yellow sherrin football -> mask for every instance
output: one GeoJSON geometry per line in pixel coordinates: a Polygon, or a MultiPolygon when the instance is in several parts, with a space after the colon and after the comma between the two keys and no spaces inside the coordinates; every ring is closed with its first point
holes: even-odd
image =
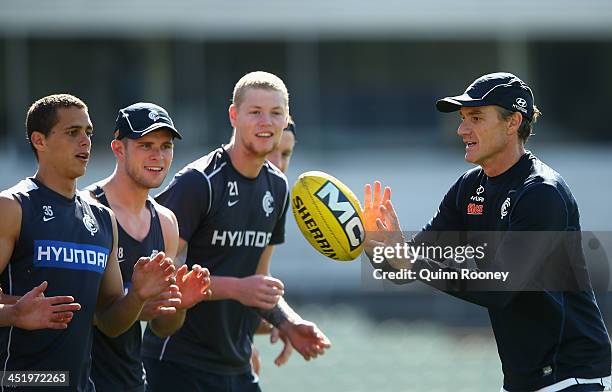
{"type": "Polygon", "coordinates": [[[291,191],[292,210],[298,225],[303,235],[314,248],[322,254],[334,260],[345,261],[356,259],[362,251],[365,235],[362,210],[359,201],[351,190],[336,178],[326,173],[318,171],[309,171],[299,176],[291,191]]]}

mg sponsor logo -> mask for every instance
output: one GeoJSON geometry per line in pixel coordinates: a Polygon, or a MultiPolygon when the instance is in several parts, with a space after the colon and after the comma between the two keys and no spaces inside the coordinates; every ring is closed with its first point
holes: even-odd
{"type": "Polygon", "coordinates": [[[365,240],[365,232],[362,223],[356,210],[348,200],[344,194],[331,182],[327,181],[315,194],[331,212],[340,224],[349,240],[351,251],[357,248],[365,240]]]}
{"type": "Polygon", "coordinates": [[[470,215],[482,215],[483,213],[483,204],[469,203],[467,207],[467,214],[470,215]]]}

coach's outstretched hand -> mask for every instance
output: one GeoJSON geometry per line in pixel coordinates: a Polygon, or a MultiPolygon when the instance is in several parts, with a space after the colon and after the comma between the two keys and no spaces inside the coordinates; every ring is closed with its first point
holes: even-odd
{"type": "Polygon", "coordinates": [[[375,181],[373,188],[371,184],[366,184],[364,188],[364,222],[366,233],[366,238],[364,243],[364,247],[366,254],[371,255],[372,253],[373,245],[372,241],[384,241],[384,234],[378,232],[377,220],[382,219],[380,208],[386,201],[390,200],[391,194],[391,188],[385,186],[384,193],[380,193],[382,187],[380,181],[375,181]]]}
{"type": "Polygon", "coordinates": [[[331,348],[331,343],[329,340],[313,322],[301,320],[289,321],[287,320],[280,325],[280,335],[283,340],[288,339],[293,347],[302,355],[305,360],[315,359],[318,355],[323,355],[326,349],[331,348]]]}
{"type": "Polygon", "coordinates": [[[139,299],[144,302],[157,296],[168,289],[175,281],[174,276],[175,268],[171,259],[166,257],[164,252],[160,252],[152,258],[146,257],[141,257],[134,266],[132,277],[132,286],[131,288],[139,299]]]}
{"type": "Polygon", "coordinates": [[[73,296],[61,296],[45,297],[44,292],[49,284],[45,281],[31,290],[23,296],[12,306],[14,310],[14,320],[13,325],[26,330],[47,329],[66,329],[73,316],[73,312],[80,310],[81,308],[80,304],[74,302],[73,296]]]}
{"type": "MultiPolygon", "coordinates": [[[[365,251],[368,256],[372,258],[373,250],[376,246],[394,247],[398,244],[403,244],[405,240],[397,214],[390,199],[391,195],[391,189],[385,186],[384,193],[381,194],[382,185],[379,181],[375,181],[373,187],[369,184],[365,184],[364,195],[364,215],[366,234],[364,246],[365,251]]],[[[393,266],[393,260],[389,260],[393,266]]]]}
{"type": "Polygon", "coordinates": [[[177,308],[182,309],[189,309],[201,301],[210,299],[212,293],[209,288],[210,284],[210,274],[208,269],[204,268],[197,264],[193,264],[191,271],[187,272],[189,267],[186,265],[181,266],[177,271],[176,276],[176,284],[178,287],[181,294],[181,301],[177,308]]]}

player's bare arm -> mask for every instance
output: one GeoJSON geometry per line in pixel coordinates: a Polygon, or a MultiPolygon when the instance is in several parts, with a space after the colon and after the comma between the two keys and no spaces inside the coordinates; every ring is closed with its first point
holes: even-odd
{"type": "Polygon", "coordinates": [[[114,244],[102,280],[99,293],[96,314],[97,325],[100,330],[111,337],[115,337],[126,331],[137,320],[145,302],[166,290],[172,283],[172,277],[175,271],[171,259],[167,258],[162,251],[152,258],[142,256],[135,265],[132,280],[132,285],[128,293],[124,296],[121,274],[117,259],[117,224],[114,215],[110,210],[112,219],[114,244]]]}
{"type": "MultiPolygon", "coordinates": [[[[177,313],[177,308],[181,301],[181,295],[176,285],[172,285],[167,291],[163,292],[154,298],[146,302],[141,312],[139,319],[145,321],[151,321],[160,316],[173,315],[177,313]]],[[[175,261],[178,244],[178,229],[175,230],[175,223],[174,215],[168,216],[169,211],[154,201],[154,205],[159,217],[164,239],[164,247],[167,258],[168,257],[175,261]]],[[[161,336],[159,328],[160,321],[151,324],[152,329],[161,336]]]]}
{"type": "MultiPolygon", "coordinates": [[[[274,365],[281,366],[286,363],[287,363],[293,351],[293,348],[286,335],[281,333],[279,329],[274,327],[268,322],[262,318],[259,326],[255,333],[259,335],[270,335],[270,344],[276,344],[279,340],[283,342],[283,347],[281,351],[274,361],[274,365]]],[[[255,372],[259,375],[260,365],[260,355],[254,344],[252,344],[252,353],[251,360],[255,372]]]]}
{"type": "MultiPolygon", "coordinates": [[[[280,331],[280,337],[287,345],[287,341],[307,360],[313,359],[320,355],[324,354],[325,350],[331,347],[331,342],[315,324],[309,321],[302,319],[281,297],[276,305],[270,309],[260,309],[258,313],[280,331]]],[[[270,244],[261,255],[257,270],[257,274],[269,275],[269,269],[273,248],[270,244]]]]}
{"type": "MultiPolygon", "coordinates": [[[[4,271],[8,264],[12,255],[16,242],[18,241],[22,218],[22,213],[20,204],[10,196],[0,193],[0,210],[3,211],[3,218],[0,222],[0,273],[4,271]]],[[[14,304],[19,298],[2,293],[0,303],[5,304],[14,304]]]]}
{"type": "Polygon", "coordinates": [[[246,306],[268,309],[273,308],[284,293],[284,285],[279,279],[266,275],[258,274],[243,278],[211,276],[211,280],[212,300],[234,299],[246,306]]]}
{"type": "MultiPolygon", "coordinates": [[[[267,309],[273,308],[278,302],[284,293],[284,285],[280,280],[271,276],[267,273],[268,269],[266,265],[264,274],[258,269],[255,275],[248,276],[243,278],[220,276],[210,276],[211,283],[210,287],[212,292],[211,300],[218,300],[231,299],[236,300],[246,306],[267,309]]],[[[265,259],[269,260],[273,247],[268,246],[264,251],[260,260],[265,259]]]]}
{"type": "MultiPolygon", "coordinates": [[[[287,335],[280,332],[281,331],[263,318],[256,333],[270,334],[270,341],[273,345],[280,340],[283,342],[283,347],[281,351],[274,361],[275,365],[280,366],[288,361],[293,351],[293,348],[287,335]]],[[[257,273],[265,276],[269,276],[271,257],[275,246],[268,246],[261,255],[258,267],[257,273]]],[[[282,293],[276,302],[275,307],[282,299],[282,293]]],[[[290,308],[289,308],[296,318],[300,317],[290,308]]],[[[284,300],[283,303],[289,307],[284,300]]],[[[271,312],[274,308],[270,308],[271,312]]]]}
{"type": "MultiPolygon", "coordinates": [[[[170,303],[163,296],[169,293],[163,293],[155,299],[147,302],[141,314],[141,320],[144,313],[147,318],[147,313],[160,313],[151,318],[150,326],[155,334],[162,337],[171,335],[183,325],[187,309],[191,308],[200,301],[209,299],[211,295],[210,287],[210,275],[207,269],[195,264],[189,272],[187,265],[183,265],[176,271],[176,286],[178,293],[179,301],[170,303]],[[174,312],[163,309],[173,308],[174,312]]],[[[172,211],[156,203],[156,209],[159,215],[165,242],[166,255],[175,260],[179,247],[179,234],[178,223],[172,211]]]]}
{"type": "MultiPolygon", "coordinates": [[[[289,341],[287,335],[280,333],[279,329],[275,327],[266,320],[262,318],[255,334],[265,334],[270,335],[270,341],[273,345],[280,340],[283,342],[283,347],[279,355],[275,358],[274,362],[277,366],[281,366],[288,361],[293,351],[293,347],[289,341]]],[[[265,276],[269,276],[269,267],[274,246],[267,246],[263,253],[258,264],[258,269],[257,273],[265,276]]],[[[253,364],[254,371],[259,375],[260,365],[260,358],[259,353],[254,344],[252,344],[252,353],[251,360],[253,364]]],[[[276,304],[282,297],[279,297],[276,304]]]]}
{"type": "MultiPolygon", "coordinates": [[[[204,268],[197,264],[194,264],[190,272],[187,265],[183,265],[177,270],[176,277],[176,283],[181,294],[181,301],[177,309],[184,311],[192,307],[199,302],[210,298],[211,294],[210,285],[210,275],[208,269],[204,268]]],[[[176,259],[179,249],[179,232],[177,219],[173,212],[167,208],[157,204],[157,209],[160,215],[164,237],[169,239],[166,244],[167,251],[171,258],[176,259]]]]}
{"type": "MultiPolygon", "coordinates": [[[[139,320],[145,321],[149,321],[161,315],[168,314],[172,314],[176,313],[176,305],[180,304],[180,293],[177,286],[171,285],[167,290],[150,300],[146,301],[139,316],[139,320]]],[[[90,203],[96,203],[97,205],[104,206],[97,198],[94,193],[90,191],[84,194],[90,203]]],[[[110,179],[110,177],[99,183],[101,187],[107,185],[110,179]]],[[[171,240],[166,240],[165,249],[169,246],[171,247],[171,240]]],[[[164,238],[168,238],[172,234],[169,232],[164,232],[164,238]]],[[[163,223],[162,221],[162,230],[164,230],[163,223]]],[[[95,320],[94,324],[97,324],[97,320],[95,320]]],[[[161,206],[157,205],[158,210],[161,206]]],[[[165,253],[168,257],[168,252],[165,253]]]]}
{"type": "MultiPolygon", "coordinates": [[[[0,287],[0,326],[16,326],[23,329],[30,330],[49,328],[54,329],[65,329],[72,319],[74,312],[80,310],[80,305],[74,302],[73,296],[63,296],[45,297],[44,292],[47,287],[46,280],[21,297],[5,294],[0,287]]],[[[3,218],[0,222],[0,274],[4,271],[10,260],[15,244],[19,238],[22,216],[21,205],[11,197],[0,194],[0,209],[3,213],[3,218]]]]}

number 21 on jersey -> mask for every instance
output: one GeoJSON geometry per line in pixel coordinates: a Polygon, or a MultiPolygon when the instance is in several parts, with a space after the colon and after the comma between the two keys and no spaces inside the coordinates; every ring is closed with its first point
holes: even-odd
{"type": "Polygon", "coordinates": [[[227,184],[229,191],[229,196],[238,196],[238,189],[237,182],[235,181],[229,181],[227,184]]]}

